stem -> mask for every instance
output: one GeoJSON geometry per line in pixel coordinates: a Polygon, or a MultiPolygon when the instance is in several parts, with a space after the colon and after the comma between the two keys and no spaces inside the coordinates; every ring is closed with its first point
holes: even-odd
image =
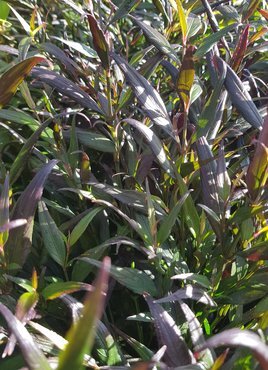
{"type": "Polygon", "coordinates": [[[111,120],[113,116],[112,102],[111,93],[111,78],[110,69],[109,69],[107,70],[106,71],[106,78],[107,88],[107,92],[108,108],[109,120],[111,120]]]}

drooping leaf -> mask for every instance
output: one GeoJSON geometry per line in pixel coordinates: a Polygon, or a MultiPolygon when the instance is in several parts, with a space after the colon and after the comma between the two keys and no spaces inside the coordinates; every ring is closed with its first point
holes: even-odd
{"type": "MultiPolygon", "coordinates": [[[[157,293],[156,287],[151,277],[142,271],[135,269],[124,267],[111,266],[110,275],[121,284],[134,292],[138,294],[142,294],[146,291],[150,293],[151,295],[155,296],[157,293]]],[[[87,257],[79,257],[79,259],[100,268],[101,262],[87,257]]]]}
{"type": "Polygon", "coordinates": [[[177,54],[168,41],[161,33],[146,23],[139,20],[136,17],[130,16],[133,22],[139,26],[142,30],[144,34],[151,44],[153,44],[159,51],[168,56],[177,63],[179,63],[179,60],[177,54]]]}
{"type": "Polygon", "coordinates": [[[57,73],[47,70],[39,68],[33,68],[32,75],[36,78],[47,84],[61,93],[62,95],[67,96],[84,107],[99,113],[102,113],[101,109],[98,106],[94,100],[85,92],[78,86],[71,81],[57,73]]]}
{"type": "Polygon", "coordinates": [[[178,78],[177,85],[178,92],[184,104],[184,108],[187,113],[189,109],[190,97],[190,91],[193,85],[195,72],[194,67],[193,55],[194,47],[191,45],[189,45],[186,50],[186,52],[183,59],[178,78]]]}
{"type": "Polygon", "coordinates": [[[12,213],[12,220],[19,218],[24,218],[27,220],[27,224],[18,228],[11,230],[8,241],[5,247],[5,252],[8,262],[17,264],[21,267],[24,263],[30,250],[32,236],[34,215],[38,202],[41,198],[45,182],[48,176],[57,162],[57,160],[52,160],[41,168],[20,196],[12,213]]]}
{"type": "Polygon", "coordinates": [[[8,103],[15,93],[18,87],[21,83],[27,76],[35,65],[40,62],[45,61],[44,57],[37,56],[35,57],[31,57],[26,59],[15,65],[2,75],[0,79],[0,108],[1,108],[8,103]]]}
{"type": "Polygon", "coordinates": [[[91,32],[92,34],[94,47],[101,61],[103,66],[105,69],[109,69],[110,63],[109,51],[109,47],[104,34],[97,21],[93,15],[92,14],[88,14],[88,19],[90,27],[91,32]]]}
{"type": "Polygon", "coordinates": [[[12,313],[7,307],[0,302],[0,312],[4,317],[10,330],[15,336],[19,344],[21,350],[23,354],[24,358],[28,365],[31,370],[38,370],[36,369],[45,370],[52,370],[45,356],[40,350],[31,336],[24,326],[12,313]]]}
{"type": "Polygon", "coordinates": [[[144,294],[145,299],[149,307],[151,313],[154,319],[154,324],[160,347],[161,346],[166,344],[167,348],[164,357],[165,361],[168,366],[175,367],[191,364],[195,362],[191,353],[183,339],[180,331],[173,319],[168,312],[163,309],[158,303],[154,303],[153,299],[151,298],[149,294],[144,294]]]}
{"type": "Polygon", "coordinates": [[[195,53],[195,57],[200,58],[202,58],[206,53],[210,51],[213,46],[223,37],[229,32],[233,30],[236,26],[237,28],[237,23],[234,23],[230,25],[214,33],[213,33],[204,39],[204,40],[198,48],[195,53]]]}
{"type": "Polygon", "coordinates": [[[81,315],[77,322],[74,323],[67,334],[68,343],[64,350],[60,354],[57,370],[65,370],[82,369],[82,363],[85,354],[91,351],[95,334],[97,322],[101,317],[104,308],[105,298],[107,291],[110,266],[110,260],[107,256],[103,261],[100,271],[93,285],[94,287],[94,291],[88,295],[84,303],[81,315]]]}
{"type": "Polygon", "coordinates": [[[188,285],[184,288],[180,289],[166,297],[157,300],[154,302],[161,303],[176,301],[186,299],[192,299],[202,303],[210,306],[215,308],[216,304],[206,292],[202,289],[196,286],[190,285],[188,285]]]}
{"type": "Polygon", "coordinates": [[[62,266],[64,266],[66,262],[66,248],[65,243],[63,239],[63,235],[60,232],[50,214],[44,202],[40,201],[38,205],[39,222],[44,244],[48,252],[52,259],[62,266]]]}
{"type": "MultiPolygon", "coordinates": [[[[97,150],[102,152],[113,153],[114,153],[115,149],[115,145],[114,142],[104,135],[94,131],[91,132],[91,131],[78,128],[75,128],[75,132],[78,140],[80,143],[86,147],[97,150]]],[[[71,130],[64,130],[63,135],[65,138],[69,139],[71,135],[71,130]]]]}
{"type": "Polygon", "coordinates": [[[69,281],[65,282],[58,282],[52,283],[45,287],[42,291],[42,296],[47,300],[52,300],[57,298],[65,294],[69,294],[78,291],[82,290],[91,291],[92,287],[88,284],[79,282],[72,281],[69,281]]]}
{"type": "Polygon", "coordinates": [[[63,38],[61,38],[54,36],[50,38],[60,41],[81,54],[87,57],[88,58],[97,58],[98,55],[97,55],[96,51],[89,46],[79,42],[77,42],[70,40],[66,40],[63,38]]]}
{"type": "Polygon", "coordinates": [[[158,161],[161,166],[167,173],[173,177],[174,177],[174,173],[171,162],[168,158],[164,149],[161,142],[157,136],[150,128],[138,121],[133,119],[125,119],[124,122],[126,122],[139,131],[146,139],[147,140],[152,151],[155,155],[158,161]]]}
{"type": "Polygon", "coordinates": [[[263,120],[255,104],[254,104],[250,95],[241,81],[232,69],[219,57],[215,56],[216,65],[218,69],[220,74],[223,72],[224,68],[227,68],[227,71],[224,83],[233,104],[244,118],[248,122],[254,127],[258,129],[261,129],[263,122],[263,120]]]}
{"type": "Polygon", "coordinates": [[[229,346],[233,347],[241,346],[252,350],[254,355],[257,359],[264,370],[268,368],[268,346],[264,344],[258,335],[248,330],[233,329],[229,329],[215,335],[207,340],[204,344],[199,347],[199,351],[208,348],[216,348],[220,346],[229,346]]]}
{"type": "Polygon", "coordinates": [[[168,133],[172,136],[172,126],[165,106],[162,99],[158,93],[143,76],[142,76],[122,58],[116,54],[112,52],[112,56],[123,72],[127,80],[131,86],[135,95],[140,103],[144,108],[145,112],[153,122],[161,127],[168,133]]]}

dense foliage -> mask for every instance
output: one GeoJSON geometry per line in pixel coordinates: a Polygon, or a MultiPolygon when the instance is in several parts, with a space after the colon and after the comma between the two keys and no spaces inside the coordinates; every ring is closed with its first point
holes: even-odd
{"type": "Polygon", "coordinates": [[[268,10],[266,1],[150,0],[90,0],[78,1],[0,0],[0,256],[1,370],[22,368],[71,370],[83,368],[148,369],[268,369],[268,229],[267,216],[268,132],[267,103],[268,89],[267,28],[268,10]]]}

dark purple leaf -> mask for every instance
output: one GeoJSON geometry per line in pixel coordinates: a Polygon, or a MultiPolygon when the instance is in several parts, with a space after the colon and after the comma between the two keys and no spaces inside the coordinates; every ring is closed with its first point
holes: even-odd
{"type": "Polygon", "coordinates": [[[81,105],[81,106],[102,114],[103,113],[94,100],[85,92],[71,81],[64,77],[63,77],[57,73],[40,68],[34,68],[32,71],[32,76],[38,79],[59,91],[62,95],[67,96],[73,100],[81,105]]]}
{"type": "Polygon", "coordinates": [[[227,68],[226,78],[225,79],[224,84],[229,94],[231,100],[233,104],[243,117],[248,122],[254,127],[260,130],[263,124],[263,120],[258,110],[253,102],[251,97],[242,82],[230,66],[225,63],[220,57],[214,56],[216,65],[221,75],[225,67],[227,68]]]}
{"type": "Polygon", "coordinates": [[[177,291],[171,294],[166,297],[159,299],[153,302],[159,303],[163,303],[182,300],[185,299],[192,299],[202,303],[210,306],[215,308],[216,304],[204,290],[198,287],[192,285],[188,285],[184,288],[180,289],[177,291]]]}
{"type": "Polygon", "coordinates": [[[27,220],[26,224],[10,231],[9,239],[5,247],[5,251],[8,263],[14,263],[22,267],[30,250],[32,236],[34,215],[38,202],[41,198],[45,182],[48,176],[57,162],[57,160],[52,160],[42,167],[20,196],[12,212],[12,220],[23,218],[27,220]]]}
{"type": "Polygon", "coordinates": [[[143,107],[145,113],[155,124],[159,126],[169,134],[172,135],[172,127],[171,122],[164,103],[158,92],[152,87],[150,83],[131,66],[121,57],[113,52],[111,55],[125,75],[127,81],[132,88],[135,95],[139,102],[143,107]]]}
{"type": "Polygon", "coordinates": [[[226,330],[221,333],[215,335],[209,339],[202,345],[197,349],[200,351],[206,348],[216,348],[222,346],[233,347],[241,346],[252,350],[254,355],[257,359],[264,370],[268,370],[268,346],[262,341],[258,335],[251,331],[247,330],[241,330],[236,328],[232,329],[226,330]]]}
{"type": "Polygon", "coordinates": [[[23,325],[12,313],[6,306],[0,303],[0,312],[4,317],[10,330],[15,336],[18,342],[24,358],[28,365],[31,370],[37,369],[44,370],[52,370],[47,360],[43,354],[36,345],[33,339],[29,333],[23,325]]]}
{"type": "Polygon", "coordinates": [[[180,331],[173,319],[160,305],[154,302],[150,295],[146,293],[144,296],[154,320],[154,323],[160,347],[161,346],[165,345],[167,346],[164,358],[168,366],[174,367],[191,364],[195,362],[195,361],[191,353],[183,339],[180,331]]]}

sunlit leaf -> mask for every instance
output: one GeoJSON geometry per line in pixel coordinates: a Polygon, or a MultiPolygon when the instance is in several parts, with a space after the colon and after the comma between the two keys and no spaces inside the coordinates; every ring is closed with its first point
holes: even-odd
{"type": "Polygon", "coordinates": [[[130,13],[135,10],[136,7],[140,4],[141,0],[123,0],[120,4],[109,23],[113,23],[122,18],[123,18],[130,13]]]}
{"type": "Polygon", "coordinates": [[[231,62],[232,69],[237,72],[243,60],[246,50],[248,44],[249,26],[247,24],[240,36],[236,47],[233,54],[231,62]]]}
{"type": "Polygon", "coordinates": [[[136,24],[141,28],[143,32],[146,37],[150,42],[152,44],[160,51],[164,54],[168,56],[176,62],[179,63],[179,60],[177,55],[175,51],[169,43],[167,39],[158,31],[146,23],[141,21],[135,17],[131,16],[131,18],[135,24],[136,24]]]}
{"type": "Polygon", "coordinates": [[[127,80],[131,86],[138,100],[143,107],[145,112],[155,124],[161,127],[171,135],[172,133],[172,126],[165,106],[162,99],[158,93],[143,76],[142,76],[122,58],[114,53],[112,55],[116,62],[119,66],[123,72],[127,80]]]}
{"type": "Polygon", "coordinates": [[[194,47],[191,45],[187,47],[186,52],[182,61],[182,63],[179,74],[177,84],[177,88],[180,96],[184,104],[184,108],[187,113],[189,109],[190,97],[190,91],[192,87],[194,80],[194,76],[195,74],[193,57],[194,47]]]}
{"type": "Polygon", "coordinates": [[[92,34],[94,47],[97,53],[101,60],[102,64],[105,69],[108,69],[110,64],[109,51],[109,47],[104,34],[95,18],[92,14],[88,14],[88,19],[90,27],[90,28],[92,34]]]}
{"type": "Polygon", "coordinates": [[[91,291],[92,289],[90,285],[85,283],[70,281],[66,281],[68,282],[58,282],[52,283],[47,286],[42,290],[42,294],[45,300],[52,300],[57,298],[65,294],[69,294],[78,291],[82,290],[91,291]]]}
{"type": "Polygon", "coordinates": [[[0,81],[0,108],[1,108],[8,103],[15,93],[18,87],[21,83],[27,76],[35,65],[45,60],[45,58],[37,56],[26,59],[10,68],[10,69],[1,76],[0,81]]]}
{"type": "Polygon", "coordinates": [[[161,345],[166,345],[167,347],[164,357],[165,361],[168,366],[175,367],[184,365],[188,365],[195,362],[190,351],[187,346],[183,339],[180,331],[173,319],[166,310],[165,310],[158,304],[154,302],[150,295],[146,294],[144,296],[149,307],[151,313],[154,319],[154,324],[159,343],[161,345]]]}

